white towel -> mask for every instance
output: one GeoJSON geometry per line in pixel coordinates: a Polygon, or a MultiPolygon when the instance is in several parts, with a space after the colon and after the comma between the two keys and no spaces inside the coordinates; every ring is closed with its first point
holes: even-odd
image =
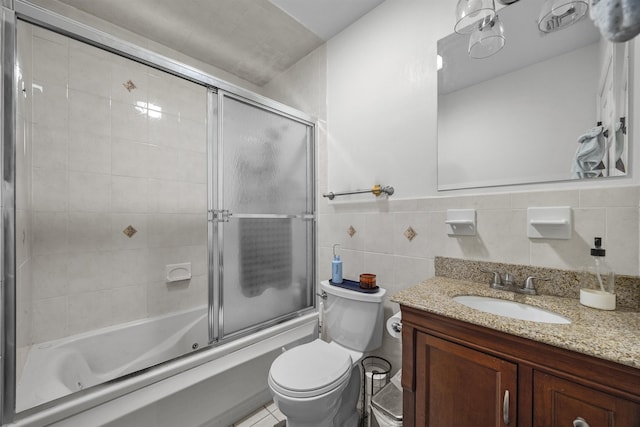
{"type": "Polygon", "coordinates": [[[610,41],[615,42],[624,42],[631,39],[640,33],[640,0],[591,0],[590,16],[604,37],[610,41]]]}
{"type": "Polygon", "coordinates": [[[601,176],[602,172],[602,168],[601,163],[608,149],[607,139],[604,134],[604,129],[601,125],[593,128],[583,135],[578,138],[579,145],[572,166],[572,171],[575,178],[592,178],[601,176]]]}

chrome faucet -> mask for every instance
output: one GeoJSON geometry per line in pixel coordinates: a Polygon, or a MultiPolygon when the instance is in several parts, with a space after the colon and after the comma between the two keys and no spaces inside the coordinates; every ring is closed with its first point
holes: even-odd
{"type": "Polygon", "coordinates": [[[509,272],[506,272],[503,279],[499,271],[483,270],[480,271],[493,274],[493,277],[490,282],[489,286],[493,289],[510,291],[530,295],[537,295],[537,289],[536,291],[534,280],[542,280],[547,281],[551,279],[532,276],[527,277],[522,287],[517,286],[513,277],[509,272]]]}

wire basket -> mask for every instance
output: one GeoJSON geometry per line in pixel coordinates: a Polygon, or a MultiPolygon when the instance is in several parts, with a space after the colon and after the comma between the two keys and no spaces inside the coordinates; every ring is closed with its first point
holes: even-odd
{"type": "Polygon", "coordinates": [[[390,379],[390,374],[392,367],[391,363],[382,358],[374,356],[368,356],[361,361],[363,381],[362,396],[362,413],[360,427],[371,426],[371,420],[370,405],[371,397],[386,385],[390,379]]]}

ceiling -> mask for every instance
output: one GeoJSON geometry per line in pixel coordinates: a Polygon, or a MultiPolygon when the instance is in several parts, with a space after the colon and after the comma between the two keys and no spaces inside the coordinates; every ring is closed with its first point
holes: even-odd
{"type": "Polygon", "coordinates": [[[441,95],[467,87],[557,56],[597,42],[601,39],[600,33],[591,20],[586,16],[575,24],[561,30],[546,34],[539,31],[537,23],[543,0],[529,0],[518,2],[500,10],[498,15],[504,26],[505,43],[504,48],[491,57],[480,59],[473,59],[468,54],[469,36],[454,33],[438,41],[438,53],[443,59],[443,68],[438,74],[438,90],[441,95]]]}
{"type": "Polygon", "coordinates": [[[107,1],[85,0],[59,0],[61,2],[167,46],[206,63],[213,65],[259,86],[265,84],[385,0],[147,0],[111,0],[107,1]]]}

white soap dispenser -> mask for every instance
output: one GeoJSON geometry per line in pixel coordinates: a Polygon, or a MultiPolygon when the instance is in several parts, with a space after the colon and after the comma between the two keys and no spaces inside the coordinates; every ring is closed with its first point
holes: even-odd
{"type": "Polygon", "coordinates": [[[333,244],[333,253],[334,257],[332,263],[332,277],[331,282],[335,284],[340,284],[343,282],[342,267],[342,262],[339,255],[336,254],[336,246],[339,246],[339,244],[333,244]]]}
{"type": "Polygon", "coordinates": [[[594,248],[591,249],[591,256],[593,257],[594,263],[582,284],[583,286],[580,290],[580,303],[587,306],[604,310],[615,310],[616,306],[615,283],[615,274],[605,261],[606,250],[601,247],[603,240],[599,237],[594,238],[594,248]]]}

